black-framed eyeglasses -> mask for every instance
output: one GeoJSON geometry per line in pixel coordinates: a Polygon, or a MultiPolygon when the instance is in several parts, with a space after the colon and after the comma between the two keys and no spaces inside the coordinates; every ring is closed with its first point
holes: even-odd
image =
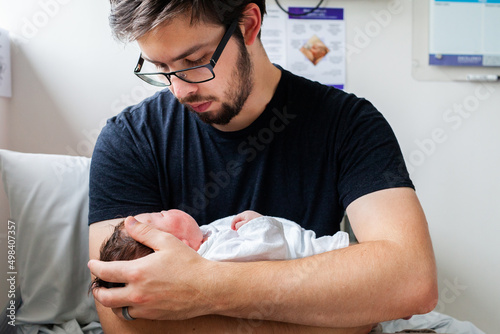
{"type": "Polygon", "coordinates": [[[160,87],[166,87],[172,85],[171,76],[173,75],[182,80],[189,83],[201,83],[209,81],[215,78],[214,68],[218,61],[224,49],[235,30],[238,24],[238,20],[234,20],[225,33],[212,56],[208,64],[196,66],[180,70],[167,73],[161,72],[140,73],[145,61],[141,54],[134,70],[134,74],[144,81],[152,85],[160,87]]]}

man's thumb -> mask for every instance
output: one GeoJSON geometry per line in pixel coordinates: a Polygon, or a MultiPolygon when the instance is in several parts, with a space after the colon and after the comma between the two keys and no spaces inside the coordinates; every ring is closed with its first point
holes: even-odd
{"type": "Polygon", "coordinates": [[[156,229],[150,225],[142,223],[137,221],[134,217],[130,216],[125,219],[125,228],[128,233],[132,238],[140,243],[145,245],[156,251],[166,247],[166,236],[169,236],[171,234],[156,229]]]}

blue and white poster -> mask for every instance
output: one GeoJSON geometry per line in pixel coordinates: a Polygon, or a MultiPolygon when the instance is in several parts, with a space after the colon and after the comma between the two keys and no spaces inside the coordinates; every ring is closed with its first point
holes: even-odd
{"type": "Polygon", "coordinates": [[[429,65],[456,66],[500,66],[500,0],[430,0],[430,9],[429,63],[429,65]]]}

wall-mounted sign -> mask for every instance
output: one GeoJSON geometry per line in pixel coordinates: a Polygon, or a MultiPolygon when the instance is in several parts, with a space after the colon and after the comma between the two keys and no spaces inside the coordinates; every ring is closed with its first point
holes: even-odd
{"type": "Polygon", "coordinates": [[[320,8],[312,12],[313,8],[295,7],[288,8],[289,16],[275,6],[268,6],[262,29],[262,42],[271,61],[278,64],[296,74],[324,84],[343,89],[345,84],[346,59],[345,52],[345,25],[343,8],[320,8]]]}
{"type": "Polygon", "coordinates": [[[430,26],[429,65],[454,66],[500,66],[500,0],[430,0],[430,26]]]}

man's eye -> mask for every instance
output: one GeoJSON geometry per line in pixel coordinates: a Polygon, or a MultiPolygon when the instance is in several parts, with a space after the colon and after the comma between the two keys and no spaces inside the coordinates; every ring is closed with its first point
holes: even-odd
{"type": "Polygon", "coordinates": [[[169,67],[167,65],[163,64],[156,64],[155,66],[157,71],[162,72],[170,72],[169,67]]]}
{"type": "Polygon", "coordinates": [[[185,59],[186,65],[189,65],[187,66],[191,67],[202,65],[205,65],[203,64],[207,63],[206,58],[205,56],[196,60],[193,60],[185,59]]]}

